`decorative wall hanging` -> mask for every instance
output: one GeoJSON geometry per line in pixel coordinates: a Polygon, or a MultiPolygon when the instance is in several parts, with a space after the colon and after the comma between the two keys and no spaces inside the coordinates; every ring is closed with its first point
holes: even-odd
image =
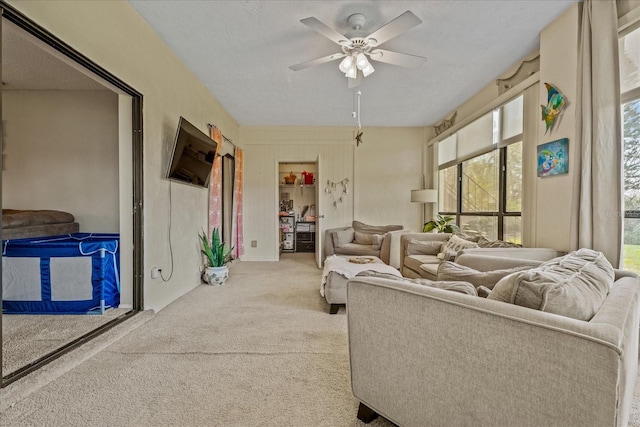
{"type": "Polygon", "coordinates": [[[349,181],[348,177],[342,180],[337,182],[330,181],[332,180],[327,180],[327,184],[323,192],[328,195],[332,198],[332,204],[335,210],[337,208],[339,203],[343,203],[343,196],[349,194],[349,189],[348,187],[349,181]]]}
{"type": "Polygon", "coordinates": [[[553,127],[565,104],[565,98],[556,87],[548,83],[544,83],[547,89],[548,95],[548,102],[547,106],[541,105],[542,111],[542,119],[546,125],[545,135],[553,127]]]}
{"type": "Polygon", "coordinates": [[[567,137],[559,140],[552,141],[548,143],[542,144],[537,147],[537,175],[538,177],[559,175],[568,173],[569,163],[568,143],[569,141],[567,137]]]}
{"type": "Polygon", "coordinates": [[[457,115],[457,111],[448,119],[446,119],[435,125],[434,126],[435,135],[437,136],[454,125],[456,116],[457,115]]]}
{"type": "Polygon", "coordinates": [[[539,71],[540,67],[540,55],[528,61],[523,61],[514,74],[509,77],[502,79],[497,79],[496,82],[499,91],[499,95],[501,95],[527,78],[539,71]]]}

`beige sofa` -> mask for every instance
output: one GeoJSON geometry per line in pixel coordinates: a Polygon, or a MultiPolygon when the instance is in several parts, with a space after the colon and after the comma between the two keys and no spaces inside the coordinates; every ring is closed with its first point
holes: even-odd
{"type": "MultiPolygon", "coordinates": [[[[401,265],[400,271],[404,277],[413,278],[424,278],[432,280],[438,280],[438,269],[442,260],[437,255],[441,249],[439,245],[451,237],[450,233],[405,233],[400,236],[399,244],[401,265]],[[433,243],[431,251],[428,246],[422,245],[416,242],[429,242],[433,243]]],[[[484,248],[470,248],[462,249],[456,257],[454,262],[482,271],[505,269],[525,265],[536,265],[566,253],[546,248],[484,248]]]]}
{"type": "Polygon", "coordinates": [[[386,264],[398,269],[400,268],[400,236],[405,233],[409,233],[413,230],[405,230],[402,225],[384,225],[380,226],[368,225],[358,221],[353,221],[351,227],[345,227],[326,229],[324,237],[325,259],[331,255],[354,256],[375,256],[379,258],[386,264]]]}
{"type": "Polygon", "coordinates": [[[348,281],[348,330],[352,391],[361,402],[357,417],[368,423],[379,414],[400,426],[595,426],[626,426],[629,418],[637,372],[640,280],[632,273],[611,270],[611,288],[592,318],[586,321],[508,303],[426,286],[405,278],[358,276],[348,281]]]}

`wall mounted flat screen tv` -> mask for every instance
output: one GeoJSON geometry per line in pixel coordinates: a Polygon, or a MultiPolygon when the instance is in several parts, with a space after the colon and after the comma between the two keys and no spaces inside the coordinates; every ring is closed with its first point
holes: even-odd
{"type": "Polygon", "coordinates": [[[211,174],[211,170],[216,151],[217,143],[208,136],[182,117],[180,117],[167,173],[166,178],[179,182],[204,187],[208,186],[211,174]]]}

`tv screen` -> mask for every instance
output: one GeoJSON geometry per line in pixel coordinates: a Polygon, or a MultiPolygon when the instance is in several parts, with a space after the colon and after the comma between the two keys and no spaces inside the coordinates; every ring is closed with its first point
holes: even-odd
{"type": "Polygon", "coordinates": [[[167,173],[167,178],[173,180],[184,183],[198,186],[207,187],[209,182],[213,162],[217,145],[212,139],[181,116],[180,118],[167,173]]]}

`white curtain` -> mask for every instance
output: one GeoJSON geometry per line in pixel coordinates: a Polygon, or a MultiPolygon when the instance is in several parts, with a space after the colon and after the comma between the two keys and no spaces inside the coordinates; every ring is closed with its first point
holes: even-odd
{"type": "Polygon", "coordinates": [[[617,20],[617,12],[615,0],[584,0],[583,5],[578,62],[578,78],[576,107],[576,141],[577,169],[574,175],[574,196],[572,210],[573,215],[572,244],[574,248],[586,247],[603,252],[614,267],[619,268],[621,260],[623,227],[622,150],[617,20]]]}

